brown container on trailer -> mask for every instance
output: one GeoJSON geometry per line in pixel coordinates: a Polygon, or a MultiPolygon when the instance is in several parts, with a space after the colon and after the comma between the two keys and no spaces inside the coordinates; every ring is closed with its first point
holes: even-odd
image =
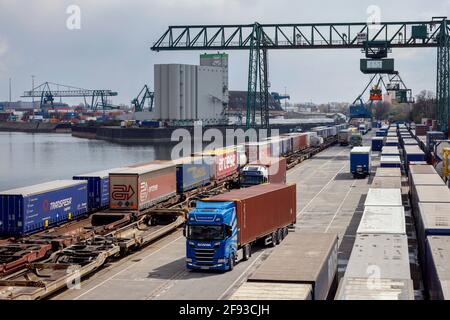
{"type": "Polygon", "coordinates": [[[176,194],[176,165],[169,163],[155,163],[137,167],[132,167],[116,172],[110,174],[110,209],[116,209],[141,210],[163,201],[176,194]]]}
{"type": "Polygon", "coordinates": [[[296,222],[296,184],[263,184],[248,188],[235,190],[206,199],[205,201],[231,201],[235,203],[238,222],[238,246],[242,246],[269,235],[273,232],[280,228],[295,224],[296,222]]]}

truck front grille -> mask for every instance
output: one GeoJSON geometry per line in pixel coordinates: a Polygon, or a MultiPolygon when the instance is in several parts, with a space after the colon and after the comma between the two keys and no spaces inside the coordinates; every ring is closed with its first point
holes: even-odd
{"type": "Polygon", "coordinates": [[[198,264],[212,264],[213,262],[214,255],[215,251],[214,249],[210,249],[196,248],[195,251],[195,257],[198,264]]]}

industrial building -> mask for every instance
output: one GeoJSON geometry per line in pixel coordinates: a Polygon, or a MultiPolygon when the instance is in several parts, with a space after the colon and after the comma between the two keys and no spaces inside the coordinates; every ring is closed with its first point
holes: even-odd
{"type": "Polygon", "coordinates": [[[155,105],[152,111],[148,112],[138,112],[134,115],[136,120],[155,120],[167,122],[173,125],[191,125],[196,121],[200,121],[204,124],[222,124],[227,122],[224,111],[228,104],[228,56],[225,54],[203,54],[200,59],[200,65],[174,64],[155,64],[154,69],[155,105]]]}

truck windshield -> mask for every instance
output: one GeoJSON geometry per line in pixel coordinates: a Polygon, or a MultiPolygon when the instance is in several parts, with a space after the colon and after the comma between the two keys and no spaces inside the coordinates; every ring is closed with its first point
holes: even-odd
{"type": "Polygon", "coordinates": [[[222,226],[196,225],[189,225],[187,229],[188,229],[187,238],[190,240],[223,240],[225,237],[224,227],[221,225],[222,226]]]}
{"type": "Polygon", "coordinates": [[[255,185],[262,184],[263,182],[263,176],[259,175],[246,175],[241,177],[241,185],[255,185]]]}

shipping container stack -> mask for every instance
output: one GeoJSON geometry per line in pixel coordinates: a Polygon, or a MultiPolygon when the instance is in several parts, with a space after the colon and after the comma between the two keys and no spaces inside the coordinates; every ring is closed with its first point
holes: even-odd
{"type": "Polygon", "coordinates": [[[410,263],[410,250],[408,246],[408,234],[412,228],[408,223],[409,217],[403,205],[402,192],[402,172],[401,159],[402,153],[399,149],[399,139],[402,133],[406,137],[406,127],[401,124],[397,127],[392,125],[386,128],[386,141],[390,143],[382,147],[381,152],[374,152],[374,158],[380,160],[380,165],[375,167],[376,171],[364,204],[364,211],[357,231],[354,245],[343,277],[340,281],[335,300],[414,300],[414,285],[410,263]]]}
{"type": "Polygon", "coordinates": [[[286,238],[257,268],[254,272],[233,294],[229,299],[233,300],[323,300],[330,299],[336,282],[338,262],[338,238],[336,234],[326,233],[295,232],[289,234],[286,238]],[[295,254],[291,253],[294,247],[295,254]]]}
{"type": "Polygon", "coordinates": [[[410,193],[414,217],[416,222],[416,226],[420,261],[425,285],[429,298],[433,300],[450,300],[450,253],[450,191],[432,165],[411,165],[409,175],[410,193]]]}

